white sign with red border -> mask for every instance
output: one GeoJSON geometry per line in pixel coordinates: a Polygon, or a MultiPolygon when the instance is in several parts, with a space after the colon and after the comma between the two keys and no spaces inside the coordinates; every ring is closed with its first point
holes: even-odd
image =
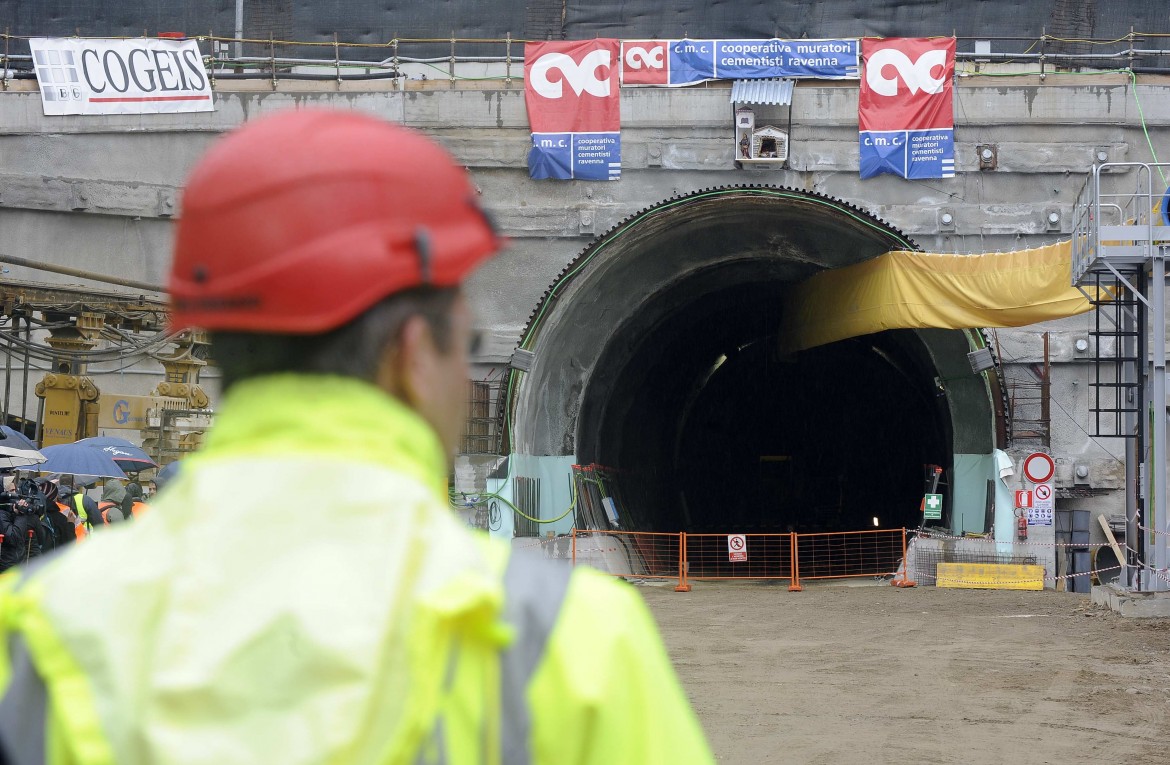
{"type": "Polygon", "coordinates": [[[213,96],[200,51],[195,41],[145,38],[125,39],[31,38],[30,46],[45,115],[102,114],[133,114],[214,111],[213,96]]]}
{"type": "Polygon", "coordinates": [[[746,535],[740,534],[728,535],[728,549],[730,562],[746,562],[748,559],[746,540],[746,535]]]}
{"type": "Polygon", "coordinates": [[[1033,490],[1034,504],[1032,505],[1035,509],[1046,511],[1050,513],[1054,511],[1054,493],[1052,483],[1042,483],[1034,486],[1033,490]]]}
{"type": "Polygon", "coordinates": [[[1055,464],[1051,456],[1045,453],[1035,452],[1025,458],[1023,462],[1023,472],[1026,479],[1031,482],[1037,484],[1047,483],[1053,478],[1055,471],[1055,464]]]}

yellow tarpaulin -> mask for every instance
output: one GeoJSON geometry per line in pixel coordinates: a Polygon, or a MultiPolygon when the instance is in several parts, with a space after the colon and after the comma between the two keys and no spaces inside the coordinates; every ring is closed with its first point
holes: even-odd
{"type": "Polygon", "coordinates": [[[894,251],[854,265],[822,272],[797,286],[787,305],[781,334],[783,350],[797,351],[853,337],[895,328],[945,328],[956,329],[1023,326],[1086,312],[1094,306],[1071,284],[1071,242],[1065,241],[1043,247],[1012,252],[965,255],[894,251]]]}

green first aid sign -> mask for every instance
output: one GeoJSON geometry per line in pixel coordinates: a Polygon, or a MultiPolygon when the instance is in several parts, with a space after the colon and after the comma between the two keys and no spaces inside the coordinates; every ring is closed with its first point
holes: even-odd
{"type": "Polygon", "coordinates": [[[924,519],[931,520],[938,520],[942,518],[942,494],[926,494],[923,501],[924,519]]]}

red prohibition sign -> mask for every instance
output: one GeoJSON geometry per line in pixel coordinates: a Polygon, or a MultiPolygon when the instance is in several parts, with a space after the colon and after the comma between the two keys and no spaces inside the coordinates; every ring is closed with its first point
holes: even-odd
{"type": "Polygon", "coordinates": [[[1055,464],[1053,460],[1048,454],[1037,452],[1029,455],[1023,462],[1023,471],[1026,478],[1034,484],[1046,483],[1053,477],[1055,470],[1055,464]]]}
{"type": "Polygon", "coordinates": [[[733,536],[730,540],[730,545],[734,550],[738,550],[742,549],[744,545],[744,541],[742,537],[737,536],[733,536]]]}

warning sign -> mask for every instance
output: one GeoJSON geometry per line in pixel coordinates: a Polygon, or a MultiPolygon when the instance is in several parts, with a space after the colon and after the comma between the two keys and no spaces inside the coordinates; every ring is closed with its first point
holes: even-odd
{"type": "Polygon", "coordinates": [[[1051,513],[1054,509],[1054,494],[1052,484],[1048,483],[1042,483],[1034,486],[1033,491],[1033,507],[1038,510],[1043,510],[1051,513]]]}
{"type": "Polygon", "coordinates": [[[746,544],[746,536],[741,534],[728,535],[728,544],[729,558],[730,562],[746,562],[748,559],[746,544]]]}
{"type": "Polygon", "coordinates": [[[1038,507],[1027,508],[1027,523],[1031,526],[1053,526],[1054,512],[1051,508],[1047,509],[1043,509],[1038,507]]]}

